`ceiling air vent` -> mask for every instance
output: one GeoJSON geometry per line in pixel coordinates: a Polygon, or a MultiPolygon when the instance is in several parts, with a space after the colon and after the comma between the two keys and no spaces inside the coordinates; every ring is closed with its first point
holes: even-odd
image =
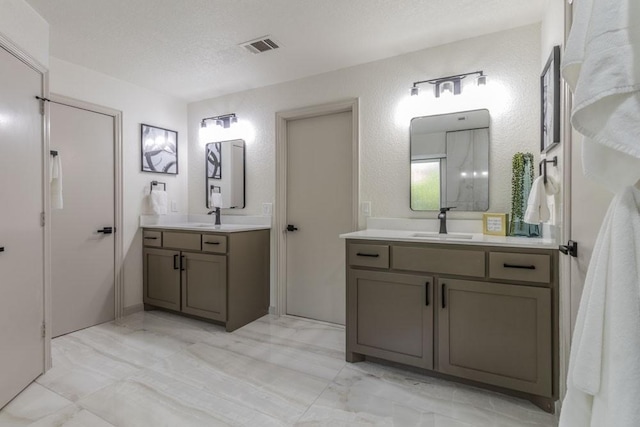
{"type": "Polygon", "coordinates": [[[265,36],[260,38],[250,41],[243,43],[240,45],[249,51],[254,54],[262,53],[268,51],[277,49],[280,47],[277,42],[275,42],[271,36],[265,36]]]}

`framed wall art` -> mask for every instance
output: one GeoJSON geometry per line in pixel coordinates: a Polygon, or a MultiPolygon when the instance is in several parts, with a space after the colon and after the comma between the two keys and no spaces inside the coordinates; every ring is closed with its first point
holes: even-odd
{"type": "Polygon", "coordinates": [[[178,174],[178,132],[145,124],[141,124],[141,171],[146,172],[173,174],[178,174]]]}
{"type": "Polygon", "coordinates": [[[541,153],[547,152],[560,143],[560,47],[555,45],[541,75],[540,81],[541,93],[541,153]]]}

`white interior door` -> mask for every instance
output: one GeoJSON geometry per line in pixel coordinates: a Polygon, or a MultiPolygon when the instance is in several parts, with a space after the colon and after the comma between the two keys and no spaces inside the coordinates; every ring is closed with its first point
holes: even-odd
{"type": "Polygon", "coordinates": [[[114,225],[114,117],[92,111],[52,102],[51,107],[50,133],[51,149],[57,150],[62,161],[63,209],[52,211],[52,336],[57,336],[112,320],[115,315],[114,265],[115,261],[114,235],[97,231],[114,225]]]}
{"type": "Polygon", "coordinates": [[[40,106],[34,96],[42,94],[41,75],[0,47],[0,249],[0,343],[0,409],[44,371],[44,339],[41,334],[44,317],[44,236],[40,218],[43,211],[43,166],[42,117],[39,111],[40,106]]]}
{"type": "Polygon", "coordinates": [[[584,175],[582,165],[582,154],[583,136],[573,130],[571,154],[572,158],[571,197],[571,228],[570,235],[572,240],[578,242],[578,257],[572,257],[570,262],[571,292],[571,333],[573,334],[575,322],[586,275],[596,239],[605,215],[614,195],[584,175]]]}
{"type": "Polygon", "coordinates": [[[352,231],[352,208],[353,204],[352,183],[352,112],[339,113],[287,121],[287,222],[298,229],[287,233],[287,291],[287,314],[299,316],[341,324],[345,323],[345,253],[344,242],[338,236],[342,233],[352,231]]]}

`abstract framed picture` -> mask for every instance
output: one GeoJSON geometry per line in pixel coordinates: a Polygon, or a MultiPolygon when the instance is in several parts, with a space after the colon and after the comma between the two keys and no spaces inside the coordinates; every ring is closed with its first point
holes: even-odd
{"type": "Polygon", "coordinates": [[[141,171],[146,172],[172,174],[178,174],[178,135],[177,131],[166,129],[145,124],[141,124],[141,171]]]}
{"type": "Polygon", "coordinates": [[[546,153],[560,143],[560,47],[555,45],[540,77],[541,97],[541,153],[546,153]]]}
{"type": "Polygon", "coordinates": [[[222,146],[221,142],[217,142],[213,143],[206,144],[206,162],[207,178],[217,179],[221,179],[222,175],[221,173],[222,165],[222,146]]]}

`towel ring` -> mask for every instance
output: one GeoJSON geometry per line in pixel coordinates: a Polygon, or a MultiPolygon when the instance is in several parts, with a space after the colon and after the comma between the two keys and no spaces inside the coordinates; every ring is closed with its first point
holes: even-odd
{"type": "Polygon", "coordinates": [[[162,185],[163,186],[163,190],[166,191],[166,183],[162,182],[160,182],[153,180],[155,181],[151,181],[150,190],[151,191],[152,191],[154,186],[162,185]]]}
{"type": "Polygon", "coordinates": [[[547,181],[547,163],[552,163],[554,167],[557,167],[558,163],[558,159],[555,155],[552,160],[543,159],[539,164],[539,175],[543,177],[543,181],[546,185],[547,181]]]}

